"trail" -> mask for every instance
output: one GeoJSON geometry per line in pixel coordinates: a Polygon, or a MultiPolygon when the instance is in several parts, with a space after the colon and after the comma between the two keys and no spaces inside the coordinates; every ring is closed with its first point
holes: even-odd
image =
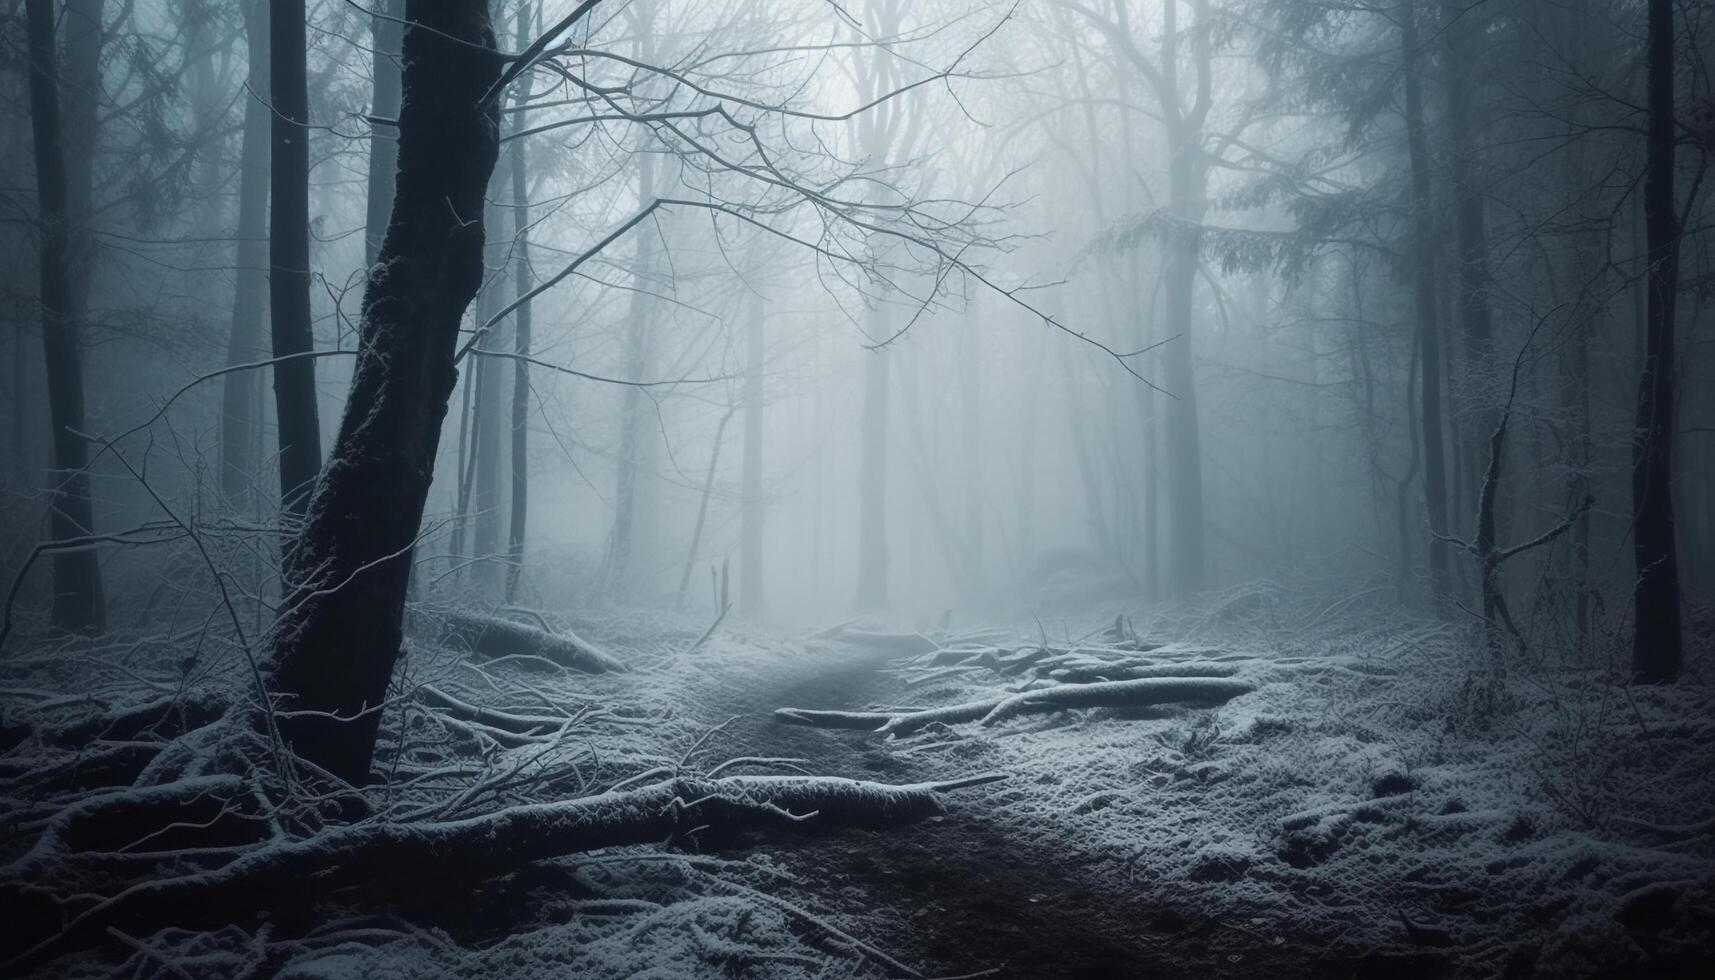
{"type": "MultiPolygon", "coordinates": [[[[1331,967],[1346,976],[1408,980],[1446,975],[1444,959],[1417,955],[1346,959],[1299,941],[1261,935],[1236,923],[1185,912],[1182,903],[1139,880],[1136,888],[1114,888],[1112,875],[1089,872],[1122,856],[1088,850],[1078,840],[1058,839],[1024,817],[1029,807],[994,807],[993,800],[1051,796],[1055,789],[1021,774],[992,792],[949,801],[948,817],[889,832],[845,832],[752,842],[807,886],[820,906],[851,922],[854,930],[933,977],[995,968],[995,976],[1013,978],[1156,978],[1251,977],[1265,965],[1271,977],[1323,977],[1331,967]]],[[[988,768],[985,747],[1018,735],[1017,730],[989,733],[964,741],[888,740],[853,731],[831,731],[777,723],[770,716],[778,706],[852,710],[935,702],[884,670],[899,655],[852,646],[810,644],[765,678],[744,670],[741,657],[728,671],[711,662],[701,716],[708,725],[721,725],[722,755],[802,758],[815,773],[902,782],[948,778],[988,768]]],[[[1060,727],[1063,715],[1027,724],[1025,731],[1060,727]]]]}

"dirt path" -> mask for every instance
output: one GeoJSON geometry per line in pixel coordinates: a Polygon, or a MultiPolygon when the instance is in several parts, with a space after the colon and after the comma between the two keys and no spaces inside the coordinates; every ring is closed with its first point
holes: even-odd
{"type": "MultiPolygon", "coordinates": [[[[1100,978],[1313,977],[1332,976],[1405,980],[1447,975],[1443,957],[1416,954],[1342,958],[1289,938],[1262,935],[1233,923],[1177,911],[1171,895],[1153,894],[1147,887],[1116,889],[1088,871],[1116,855],[1086,852],[1071,842],[1044,840],[1041,827],[1021,825],[1015,809],[991,809],[980,791],[950,798],[948,817],[888,832],[850,832],[754,842],[793,877],[807,883],[814,907],[851,923],[854,931],[930,975],[955,975],[992,968],[1008,978],[1100,978]]],[[[725,723],[725,754],[802,758],[815,773],[899,782],[941,779],[985,769],[980,760],[962,759],[848,731],[830,731],[776,723],[770,713],[779,706],[852,710],[916,702],[923,696],[883,671],[893,656],[855,647],[794,659],[783,675],[740,680],[714,678],[702,711],[708,724],[725,723]]],[[[1030,794],[1031,785],[1013,783],[1000,791],[1030,794]]]]}

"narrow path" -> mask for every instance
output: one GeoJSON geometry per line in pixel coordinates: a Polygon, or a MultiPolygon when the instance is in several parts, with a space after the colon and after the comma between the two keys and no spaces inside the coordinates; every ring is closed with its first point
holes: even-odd
{"type": "MultiPolygon", "coordinates": [[[[949,816],[903,829],[763,839],[752,844],[804,886],[794,889],[822,913],[834,913],[862,936],[933,977],[997,968],[995,976],[1033,980],[1093,978],[1340,977],[1412,980],[1446,975],[1440,958],[1330,962],[1320,950],[1249,932],[1241,924],[1182,914],[1173,908],[1172,896],[1151,894],[1140,875],[1138,888],[1117,893],[1084,869],[1117,856],[1083,852],[1073,843],[1043,839],[1043,828],[1023,825],[1006,811],[985,805],[985,790],[948,799],[949,816]]],[[[902,782],[925,781],[969,774],[986,766],[851,731],[831,731],[776,723],[770,715],[777,706],[852,709],[916,702],[922,695],[881,670],[895,657],[856,647],[782,663],[784,674],[764,678],[712,676],[703,714],[710,725],[726,722],[719,754],[802,758],[815,773],[902,782]]],[[[1048,795],[1050,788],[1003,782],[993,792],[1048,795]]]]}

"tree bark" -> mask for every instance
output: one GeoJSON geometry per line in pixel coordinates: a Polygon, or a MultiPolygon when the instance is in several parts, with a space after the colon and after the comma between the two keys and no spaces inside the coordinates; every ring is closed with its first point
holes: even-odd
{"type": "Polygon", "coordinates": [[[279,728],[295,753],[354,783],[366,779],[386,691],[400,647],[402,617],[413,548],[430,484],[440,432],[457,375],[454,359],[461,317],[482,282],[483,196],[497,158],[498,112],[478,104],[500,71],[487,4],[410,0],[407,6],[397,189],[387,232],[364,297],[361,341],[347,406],[326,473],[315,488],[292,559],[294,588],[279,617],[267,673],[283,709],[279,728]]]}
{"type": "MultiPolygon", "coordinates": [[[[94,532],[86,443],[80,433],[84,427],[83,373],[78,329],[71,267],[67,178],[59,95],[59,71],[55,37],[55,12],[52,0],[28,0],[26,8],[30,73],[29,88],[40,223],[39,281],[44,356],[53,439],[54,483],[50,513],[50,531],[55,540],[68,540],[94,532]]],[[[98,632],[106,625],[101,574],[94,549],[57,552],[54,557],[54,596],[50,621],[56,629],[98,632]]]]}
{"type": "Polygon", "coordinates": [[[1447,507],[1442,416],[1441,343],[1437,316],[1432,232],[1432,204],[1426,126],[1423,113],[1415,3],[1407,3],[1402,12],[1401,41],[1405,67],[1406,122],[1411,178],[1411,203],[1415,285],[1416,337],[1421,368],[1420,415],[1424,461],[1424,494],[1431,532],[1428,547],[1432,598],[1437,608],[1444,607],[1451,591],[1446,543],[1439,536],[1447,532],[1447,507]]]}
{"type": "MultiPolygon", "coordinates": [[[[229,367],[266,358],[262,321],[267,308],[268,212],[271,110],[268,14],[264,0],[253,0],[244,10],[249,71],[241,147],[234,297],[226,363],[229,367]]],[[[232,372],[223,377],[220,486],[228,502],[240,509],[248,508],[255,460],[256,424],[260,406],[259,380],[255,372],[232,372]]]]}
{"type": "Polygon", "coordinates": [[[766,612],[762,551],[765,508],[762,486],[764,403],[765,303],[760,294],[754,293],[750,296],[746,337],[746,371],[744,385],[744,438],[742,463],[741,564],[740,609],[745,616],[758,617],[766,612]]]}
{"type": "Polygon", "coordinates": [[[1674,29],[1672,0],[1650,0],[1648,8],[1646,169],[1643,196],[1648,247],[1647,326],[1633,440],[1632,493],[1634,554],[1637,572],[1634,596],[1635,627],[1632,666],[1634,679],[1645,684],[1675,681],[1682,668],[1680,585],[1671,485],[1675,387],[1674,364],[1674,323],[1677,295],[1679,235],[1674,188],[1675,122],[1674,115],[1674,29]]]}
{"type": "MultiPolygon", "coordinates": [[[[270,0],[270,68],[272,107],[271,122],[272,144],[270,238],[270,311],[273,355],[277,358],[312,351],[309,257],[308,134],[305,6],[303,0],[270,0]]],[[[322,462],[313,358],[299,358],[273,366],[277,422],[282,510],[288,518],[302,518],[322,462]]]]}

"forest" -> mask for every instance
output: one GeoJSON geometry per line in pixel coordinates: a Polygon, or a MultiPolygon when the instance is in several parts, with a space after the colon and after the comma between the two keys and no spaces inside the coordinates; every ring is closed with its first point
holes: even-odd
{"type": "Polygon", "coordinates": [[[4,0],[0,8],[0,573],[0,976],[87,978],[1022,978],[1509,979],[1715,977],[1715,194],[1715,5],[1687,0],[4,0]]]}

